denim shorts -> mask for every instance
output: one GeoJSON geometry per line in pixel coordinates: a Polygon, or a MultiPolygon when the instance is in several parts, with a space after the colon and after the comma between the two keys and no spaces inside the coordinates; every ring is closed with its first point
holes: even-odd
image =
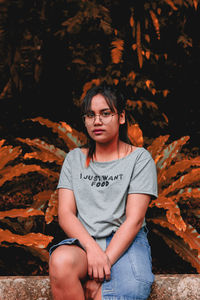
{"type": "MultiPolygon", "coordinates": [[[[114,264],[111,269],[111,281],[104,281],[102,285],[102,300],[146,300],[149,296],[151,291],[151,287],[154,280],[154,276],[152,272],[151,250],[149,244],[147,237],[147,231],[146,227],[142,227],[135,238],[133,242],[130,246],[120,258],[114,264]]],[[[71,244],[76,245],[84,249],[81,245],[78,239],[71,238],[62,241],[58,244],[51,247],[49,252],[52,253],[58,246],[63,245],[69,245],[71,244]]],[[[106,242],[106,246],[108,246],[114,234],[114,233],[107,237],[106,242]]]]}

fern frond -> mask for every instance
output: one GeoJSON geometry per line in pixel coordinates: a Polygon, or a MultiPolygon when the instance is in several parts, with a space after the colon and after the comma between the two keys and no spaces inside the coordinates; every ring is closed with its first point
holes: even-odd
{"type": "MultiPolygon", "coordinates": [[[[0,170],[4,168],[8,162],[12,161],[13,160],[19,156],[19,155],[22,151],[20,147],[17,147],[13,148],[13,146],[7,146],[1,147],[3,144],[5,140],[3,140],[0,147],[0,170]]],[[[1,175],[1,170],[0,173],[1,175]]]]}
{"type": "Polygon", "coordinates": [[[142,48],[141,43],[141,26],[139,21],[137,21],[136,30],[136,37],[137,53],[138,57],[139,67],[142,68],[143,64],[142,48]]]}
{"type": "Polygon", "coordinates": [[[54,145],[50,145],[39,139],[34,139],[32,140],[28,138],[25,139],[19,138],[16,139],[30,146],[38,148],[39,150],[39,152],[26,153],[24,156],[25,159],[30,159],[34,158],[40,160],[44,162],[55,162],[59,164],[60,165],[62,164],[64,159],[66,155],[66,153],[60,149],[55,147],[54,145]]]}
{"type": "Polygon", "coordinates": [[[191,249],[196,250],[197,250],[199,259],[200,257],[200,235],[196,230],[196,229],[191,226],[192,225],[186,223],[186,229],[185,231],[181,231],[177,229],[174,225],[170,223],[164,218],[153,218],[155,219],[150,219],[150,221],[161,226],[165,228],[167,228],[172,231],[176,233],[175,234],[183,239],[186,244],[188,244],[191,249]]]}
{"type": "Polygon", "coordinates": [[[171,166],[170,165],[172,161],[176,156],[179,152],[183,145],[188,141],[190,137],[189,136],[185,136],[181,138],[180,139],[175,141],[166,147],[164,149],[161,154],[161,158],[159,159],[157,163],[157,167],[160,172],[169,166],[171,166]]]}
{"type": "Polygon", "coordinates": [[[48,205],[48,207],[45,214],[45,220],[47,224],[51,223],[53,220],[54,216],[57,216],[58,214],[58,194],[57,190],[51,194],[50,199],[48,205]]]}
{"type": "Polygon", "coordinates": [[[118,40],[112,41],[111,45],[112,43],[112,47],[113,49],[111,51],[111,55],[112,61],[114,64],[118,64],[121,61],[122,55],[124,48],[124,41],[120,39],[116,39],[118,40]]]}
{"type": "Polygon", "coordinates": [[[32,206],[33,206],[33,208],[40,210],[42,210],[47,202],[48,202],[51,196],[51,194],[55,191],[51,190],[45,190],[43,191],[38,193],[33,196],[33,198],[34,202],[32,206]]]}
{"type": "Polygon", "coordinates": [[[40,210],[30,207],[29,208],[23,209],[14,209],[7,211],[0,211],[0,219],[7,218],[5,217],[14,218],[20,217],[27,218],[31,216],[45,215],[44,214],[41,210],[40,210]]]}
{"type": "Polygon", "coordinates": [[[182,220],[180,209],[177,204],[170,199],[171,198],[163,197],[159,196],[156,200],[154,200],[150,203],[150,207],[156,206],[156,207],[165,209],[166,211],[167,209],[166,215],[168,222],[175,225],[174,226],[179,230],[181,230],[185,231],[186,229],[186,225],[183,219],[182,220]]]}
{"type": "Polygon", "coordinates": [[[7,181],[11,181],[14,177],[18,177],[22,175],[27,174],[31,172],[37,172],[49,178],[53,177],[52,178],[53,180],[58,179],[59,175],[59,173],[51,171],[50,169],[44,169],[37,165],[26,165],[22,163],[19,164],[15,166],[10,166],[6,168],[4,168],[2,174],[1,172],[2,178],[0,178],[0,186],[4,184],[7,181]]]}
{"type": "Polygon", "coordinates": [[[24,235],[25,236],[15,234],[10,231],[6,229],[7,230],[0,229],[0,244],[3,244],[4,242],[11,243],[15,243],[20,245],[29,247],[29,249],[32,249],[39,256],[40,256],[42,260],[48,261],[49,255],[47,255],[48,253],[45,249],[48,245],[53,239],[53,237],[52,236],[48,236],[40,233],[31,233],[24,235]]]}
{"type": "Polygon", "coordinates": [[[42,125],[44,125],[52,129],[53,132],[57,133],[60,138],[65,142],[67,146],[70,150],[80,146],[86,141],[85,135],[82,133],[80,133],[74,129],[71,128],[67,123],[63,122],[60,124],[41,117],[36,117],[38,118],[30,119],[34,122],[38,122],[42,125]]]}
{"type": "Polygon", "coordinates": [[[0,243],[5,242],[11,243],[15,243],[27,246],[32,246],[43,249],[47,247],[49,243],[53,240],[53,237],[51,236],[47,236],[43,234],[39,233],[30,233],[22,236],[22,235],[13,234],[13,233],[6,229],[7,230],[0,229],[0,243]]]}
{"type": "Polygon", "coordinates": [[[157,163],[157,162],[160,158],[161,157],[161,153],[163,149],[165,146],[166,141],[169,139],[169,135],[164,135],[166,136],[161,136],[155,139],[154,140],[152,143],[147,149],[151,154],[156,163],[157,163]]]}
{"type": "Polygon", "coordinates": [[[143,134],[141,129],[140,128],[138,124],[128,124],[128,136],[132,144],[138,147],[142,147],[144,142],[143,138],[143,134]]]}
{"type": "Polygon", "coordinates": [[[176,177],[178,173],[182,173],[187,171],[192,167],[200,167],[200,158],[198,157],[194,159],[184,159],[175,163],[175,164],[164,170],[163,170],[161,174],[158,174],[158,181],[161,182],[161,181],[165,183],[165,185],[169,183],[172,179],[172,178],[176,177]]]}
{"type": "Polygon", "coordinates": [[[190,188],[184,188],[179,190],[179,193],[173,196],[171,196],[172,201],[176,202],[176,203],[180,202],[179,203],[183,204],[189,201],[191,201],[195,203],[199,203],[198,202],[196,202],[200,200],[200,188],[194,188],[188,187],[190,188]]]}
{"type": "Polygon", "coordinates": [[[200,181],[200,170],[198,167],[197,169],[193,169],[188,173],[184,175],[183,175],[178,179],[171,184],[171,185],[166,188],[161,189],[160,192],[160,196],[167,196],[168,194],[173,193],[177,191],[186,187],[190,187],[191,185],[195,183],[199,183],[200,181]]]}
{"type": "Polygon", "coordinates": [[[170,248],[172,248],[179,256],[183,258],[183,260],[188,261],[200,274],[200,260],[198,256],[197,257],[196,252],[195,250],[191,250],[183,241],[183,240],[177,237],[171,236],[173,235],[169,233],[169,234],[164,233],[159,230],[155,228],[152,229],[152,230],[155,234],[160,236],[170,248]]]}

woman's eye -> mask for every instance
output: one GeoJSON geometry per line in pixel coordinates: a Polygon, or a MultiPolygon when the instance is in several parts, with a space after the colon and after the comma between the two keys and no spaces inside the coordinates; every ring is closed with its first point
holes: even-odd
{"type": "Polygon", "coordinates": [[[88,113],[85,115],[89,118],[94,118],[94,114],[92,113],[88,113]]]}
{"type": "Polygon", "coordinates": [[[111,115],[111,112],[109,111],[104,111],[106,112],[102,112],[102,116],[105,117],[107,117],[111,115]]]}

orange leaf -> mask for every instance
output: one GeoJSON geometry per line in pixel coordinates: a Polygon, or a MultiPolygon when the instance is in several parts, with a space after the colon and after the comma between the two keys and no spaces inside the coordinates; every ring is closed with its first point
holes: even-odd
{"type": "Polygon", "coordinates": [[[161,153],[164,147],[166,142],[169,138],[169,135],[165,135],[167,136],[161,136],[155,139],[154,140],[152,144],[147,148],[148,150],[151,154],[155,161],[158,157],[160,160],[161,156],[161,153]]]}
{"type": "Polygon", "coordinates": [[[58,215],[58,194],[57,189],[53,194],[52,192],[48,205],[48,207],[45,214],[45,220],[47,224],[51,223],[53,221],[53,217],[58,215]]]}
{"type": "Polygon", "coordinates": [[[75,148],[85,143],[86,139],[85,135],[82,133],[80,133],[74,129],[72,129],[69,125],[64,122],[62,122],[62,124],[57,123],[41,117],[36,117],[38,118],[30,119],[34,122],[38,122],[42,125],[44,125],[52,129],[52,131],[58,134],[60,138],[62,138],[65,143],[70,150],[75,148]]]}
{"type": "Polygon", "coordinates": [[[198,4],[198,0],[193,0],[193,2],[195,10],[197,10],[198,4]]]}
{"type": "Polygon", "coordinates": [[[133,29],[134,23],[134,19],[132,15],[131,14],[130,21],[130,25],[133,29]]]}
{"type": "Polygon", "coordinates": [[[139,20],[137,23],[136,39],[137,50],[138,60],[140,68],[142,68],[143,64],[142,50],[141,45],[141,28],[139,20]]]}
{"type": "Polygon", "coordinates": [[[200,182],[200,170],[199,168],[197,169],[193,169],[187,174],[182,176],[177,180],[173,182],[170,186],[165,189],[162,189],[160,192],[160,196],[165,196],[172,192],[174,192],[186,187],[186,186],[190,186],[192,184],[196,182],[196,183],[200,182]]]}
{"type": "Polygon", "coordinates": [[[177,229],[174,225],[168,222],[163,218],[155,218],[150,220],[152,221],[152,222],[161,226],[169,229],[172,231],[173,231],[180,237],[189,245],[191,249],[194,249],[198,251],[198,256],[200,256],[200,236],[198,232],[189,224],[186,223],[186,229],[185,231],[181,231],[177,229]]]}
{"type": "Polygon", "coordinates": [[[181,216],[180,209],[177,204],[170,199],[170,198],[160,196],[155,200],[154,200],[150,203],[150,207],[156,206],[156,207],[165,209],[167,211],[166,215],[169,222],[170,223],[175,225],[178,230],[182,230],[185,231],[186,229],[186,225],[181,216]]]}
{"type": "Polygon", "coordinates": [[[133,145],[140,147],[144,146],[143,145],[143,136],[142,131],[139,126],[140,125],[136,124],[130,125],[129,123],[128,128],[128,134],[129,138],[133,145]]]}
{"type": "Polygon", "coordinates": [[[98,86],[100,83],[100,79],[94,79],[84,84],[83,88],[83,92],[81,96],[81,99],[82,101],[85,96],[88,90],[94,85],[98,86]]]}
{"type": "Polygon", "coordinates": [[[13,160],[19,156],[19,154],[23,151],[19,148],[21,147],[17,147],[13,148],[12,146],[7,146],[1,147],[3,144],[4,140],[0,141],[2,142],[0,146],[0,170],[4,168],[8,162],[11,162],[9,161],[13,160]]]}
{"type": "Polygon", "coordinates": [[[47,236],[43,234],[39,233],[30,233],[26,235],[20,235],[14,234],[8,230],[6,230],[0,229],[0,243],[5,242],[3,241],[10,243],[16,243],[22,245],[29,246],[33,246],[39,248],[46,248],[49,243],[53,240],[53,237],[51,236],[47,236]]]}
{"type": "Polygon", "coordinates": [[[160,27],[158,19],[156,16],[156,15],[152,10],[148,11],[150,12],[150,15],[152,19],[154,27],[155,27],[155,31],[156,31],[158,39],[160,39],[160,27]]]}
{"type": "Polygon", "coordinates": [[[177,11],[178,9],[174,4],[172,0],[165,0],[165,1],[173,10],[177,11]]]}
{"type": "Polygon", "coordinates": [[[14,209],[7,211],[0,211],[0,219],[2,219],[6,217],[12,218],[21,217],[22,217],[26,218],[30,216],[45,215],[44,214],[41,210],[36,209],[29,207],[31,208],[21,209],[14,209]]]}
{"type": "Polygon", "coordinates": [[[196,271],[200,273],[200,260],[197,255],[196,250],[191,250],[188,245],[184,243],[184,241],[180,238],[169,233],[164,233],[156,228],[151,229],[158,235],[161,236],[168,246],[173,249],[176,253],[186,261],[188,261],[193,267],[197,269],[198,270],[196,271]]]}
{"type": "Polygon", "coordinates": [[[121,60],[122,56],[122,52],[124,48],[124,41],[120,39],[116,39],[118,40],[112,41],[111,45],[112,43],[113,49],[111,51],[112,62],[116,64],[118,64],[121,60]]]}
{"type": "Polygon", "coordinates": [[[13,166],[10,166],[6,168],[4,168],[4,170],[2,178],[0,178],[0,186],[4,184],[6,181],[10,181],[11,180],[15,177],[18,177],[24,174],[26,174],[32,172],[38,172],[41,174],[50,178],[56,179],[59,177],[59,173],[51,171],[50,169],[44,169],[42,168],[38,165],[26,165],[21,163],[17,165],[12,167],[13,166]]]}

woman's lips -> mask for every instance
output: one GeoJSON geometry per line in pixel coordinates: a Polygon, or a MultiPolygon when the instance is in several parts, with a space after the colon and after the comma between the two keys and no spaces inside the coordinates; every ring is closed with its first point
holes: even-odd
{"type": "Polygon", "coordinates": [[[97,135],[102,134],[104,130],[100,129],[96,129],[92,131],[94,132],[93,133],[97,135]]]}

